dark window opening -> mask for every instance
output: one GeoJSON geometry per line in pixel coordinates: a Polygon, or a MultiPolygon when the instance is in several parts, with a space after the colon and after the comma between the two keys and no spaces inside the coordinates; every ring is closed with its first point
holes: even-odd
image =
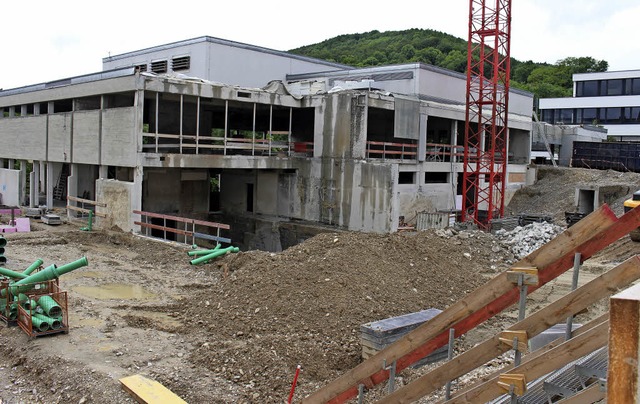
{"type": "Polygon", "coordinates": [[[393,142],[394,140],[394,136],[395,114],[394,110],[391,110],[379,108],[369,107],[367,117],[367,141],[375,141],[382,142],[380,141],[393,142]]]}
{"type": "Polygon", "coordinates": [[[399,172],[398,177],[398,184],[415,184],[416,173],[415,172],[411,172],[405,171],[407,172],[399,172]]]}
{"type": "Polygon", "coordinates": [[[172,59],[172,69],[173,71],[186,70],[190,69],[190,56],[184,56],[180,57],[176,57],[172,59]]]}
{"type": "Polygon", "coordinates": [[[54,101],[54,113],[58,113],[71,112],[73,111],[73,100],[69,99],[64,99],[66,100],[60,100],[54,101]]]}
{"type": "Polygon", "coordinates": [[[578,94],[578,96],[587,97],[599,96],[598,95],[598,86],[599,82],[597,81],[587,81],[583,82],[582,90],[582,94],[578,94]]]}
{"type": "Polygon", "coordinates": [[[40,103],[40,113],[41,115],[48,114],[48,102],[44,102],[40,103]]]}
{"type": "Polygon", "coordinates": [[[448,183],[449,173],[447,172],[425,172],[425,184],[442,183],[448,183]]]}
{"type": "Polygon", "coordinates": [[[238,97],[241,98],[251,98],[252,96],[252,94],[248,92],[238,91],[237,94],[238,97]]]}
{"type": "Polygon", "coordinates": [[[168,64],[167,60],[163,60],[161,61],[155,61],[151,62],[151,71],[155,73],[166,73],[168,69],[168,64]]]}
{"type": "Polygon", "coordinates": [[[104,98],[104,108],[107,109],[112,108],[133,107],[135,102],[135,92],[128,92],[126,93],[121,93],[105,95],[104,98]]]}
{"type": "Polygon", "coordinates": [[[632,82],[631,90],[631,94],[634,95],[640,95],[640,78],[634,78],[632,82]]]}
{"type": "MultiPolygon", "coordinates": [[[[606,81],[607,83],[607,90],[606,94],[609,96],[614,96],[623,95],[623,80],[621,79],[616,79],[614,80],[610,80],[606,81]]],[[[601,93],[604,94],[606,93],[601,93]]]]}
{"type": "Polygon", "coordinates": [[[293,108],[292,125],[292,141],[297,142],[313,142],[314,138],[314,130],[315,108],[293,108]]]}
{"type": "Polygon", "coordinates": [[[26,110],[26,115],[34,115],[34,104],[28,104],[26,110]]]}
{"type": "Polygon", "coordinates": [[[246,208],[247,212],[252,212],[254,211],[253,207],[254,203],[254,188],[253,184],[249,183],[245,184],[247,185],[246,190],[247,188],[246,197],[246,208]]]}
{"type": "Polygon", "coordinates": [[[89,97],[79,98],[75,100],[75,110],[79,111],[90,110],[95,110],[100,109],[101,105],[101,96],[95,96],[89,97]]]}

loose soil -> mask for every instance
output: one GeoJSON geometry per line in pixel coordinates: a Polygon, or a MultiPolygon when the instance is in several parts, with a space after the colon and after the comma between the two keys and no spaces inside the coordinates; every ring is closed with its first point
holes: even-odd
{"type": "MultiPolygon", "coordinates": [[[[466,230],[449,236],[440,231],[411,232],[381,235],[352,232],[322,233],[279,254],[256,251],[234,253],[202,266],[189,265],[188,247],[109,230],[80,232],[81,223],[50,226],[32,221],[32,233],[7,234],[6,268],[21,271],[39,257],[47,264],[61,265],[86,255],[89,265],[60,277],[60,286],[68,291],[70,332],[31,339],[20,328],[0,326],[0,403],[124,403],[135,402],[121,387],[117,379],[137,373],[158,380],[189,403],[281,403],[286,401],[297,364],[303,366],[295,398],[300,399],[360,363],[362,350],[359,340],[361,324],[429,308],[444,309],[498,273],[507,269],[515,259],[491,234],[466,230]]],[[[640,187],[640,175],[575,169],[542,169],[539,183],[517,192],[508,208],[511,212],[545,213],[560,221],[572,207],[576,184],[583,183],[620,187],[608,199],[619,214],[624,198],[640,187]]],[[[639,243],[631,243],[625,238],[585,264],[587,273],[597,274],[640,251],[639,243]]],[[[513,311],[500,315],[462,338],[457,344],[458,351],[466,349],[514,321],[513,311]]],[[[529,311],[556,298],[569,286],[564,279],[535,293],[540,297],[530,299],[529,311]]],[[[427,370],[423,368],[404,371],[398,383],[407,383],[427,370]]],[[[605,301],[593,313],[607,309],[605,301]]],[[[433,402],[437,394],[422,401],[433,402]]]]}

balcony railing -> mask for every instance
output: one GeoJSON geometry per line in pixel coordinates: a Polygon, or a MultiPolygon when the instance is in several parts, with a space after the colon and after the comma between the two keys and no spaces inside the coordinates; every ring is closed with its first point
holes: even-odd
{"type": "Polygon", "coordinates": [[[367,141],[366,157],[369,158],[390,159],[401,160],[416,160],[417,156],[417,144],[409,143],[383,142],[375,141],[367,141]]]}

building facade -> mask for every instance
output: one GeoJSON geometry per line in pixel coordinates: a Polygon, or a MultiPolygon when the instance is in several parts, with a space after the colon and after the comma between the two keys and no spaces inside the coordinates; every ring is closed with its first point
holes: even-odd
{"type": "Polygon", "coordinates": [[[548,123],[560,125],[588,125],[601,126],[607,129],[609,138],[613,140],[640,141],[640,70],[573,74],[573,98],[552,98],[540,99],[539,105],[542,120],[548,123]]]}
{"type": "MultiPolygon", "coordinates": [[[[295,244],[313,233],[313,226],[371,232],[392,232],[415,219],[418,212],[456,209],[460,198],[465,107],[465,76],[422,64],[360,69],[334,67],[314,73],[289,69],[297,57],[275,77],[283,80],[267,80],[262,88],[220,83],[216,74],[201,78],[141,71],[140,61],[132,57],[130,67],[0,92],[0,143],[11,146],[0,148],[0,186],[4,177],[18,184],[15,204],[45,202],[49,206],[65,203],[66,196],[77,196],[107,204],[95,209],[106,215],[101,224],[139,232],[137,210],[230,223],[229,237],[239,246],[277,251],[295,244]]],[[[507,191],[510,195],[527,182],[530,156],[532,94],[512,90],[509,117],[509,157],[507,191]]],[[[173,53],[167,46],[157,51],[166,55],[196,55],[181,46],[173,53]]],[[[243,65],[252,59],[253,49],[235,61],[243,65]]],[[[147,60],[157,60],[157,55],[146,52],[147,60]]]]}

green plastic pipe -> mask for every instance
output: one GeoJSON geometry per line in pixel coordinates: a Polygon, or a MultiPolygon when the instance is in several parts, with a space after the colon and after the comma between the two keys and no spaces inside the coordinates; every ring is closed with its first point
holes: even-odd
{"type": "Polygon", "coordinates": [[[42,308],[45,314],[50,317],[58,317],[62,315],[62,309],[54,299],[49,296],[45,295],[38,298],[37,305],[42,308]]]}
{"type": "MultiPolygon", "coordinates": [[[[38,272],[30,275],[10,285],[11,294],[16,295],[33,289],[35,283],[45,282],[59,277],[64,274],[84,266],[88,265],[88,261],[86,257],[82,257],[82,258],[59,267],[53,264],[38,272]]],[[[2,289],[0,292],[0,297],[5,297],[6,293],[6,289],[2,289]]]]}
{"type": "Polygon", "coordinates": [[[50,323],[36,316],[39,316],[37,315],[33,315],[32,317],[31,315],[32,326],[34,326],[38,330],[42,332],[49,330],[50,326],[50,323]]]}
{"type": "Polygon", "coordinates": [[[23,270],[23,275],[29,276],[32,272],[43,264],[43,260],[42,259],[38,259],[33,263],[24,271],[23,270]]]}
{"type": "Polygon", "coordinates": [[[83,227],[79,229],[82,231],[92,231],[93,215],[93,211],[90,210],[89,213],[88,219],[88,223],[87,227],[83,227]]]}
{"type": "Polygon", "coordinates": [[[217,244],[215,248],[213,249],[201,250],[189,251],[187,254],[190,256],[196,256],[207,255],[219,250],[221,248],[221,244],[217,244]]]}
{"type": "Polygon", "coordinates": [[[0,236],[0,248],[2,248],[6,246],[7,244],[7,239],[2,236],[0,236]]]}
{"type": "Polygon", "coordinates": [[[32,323],[34,318],[38,319],[48,324],[50,328],[50,329],[55,330],[61,328],[62,324],[61,321],[61,317],[51,317],[41,314],[33,314],[32,317],[32,323]]]}
{"type": "Polygon", "coordinates": [[[14,271],[4,268],[0,267],[0,275],[3,275],[10,278],[17,279],[23,279],[27,277],[25,274],[14,271]]]}
{"type": "Polygon", "coordinates": [[[11,320],[16,320],[17,318],[18,310],[18,306],[16,303],[12,303],[9,309],[9,313],[8,318],[11,320]]]}
{"type": "Polygon", "coordinates": [[[213,259],[231,252],[236,253],[240,250],[238,249],[240,248],[231,246],[226,248],[215,251],[214,252],[204,256],[195,259],[190,261],[191,266],[192,265],[196,265],[207,262],[208,261],[213,259]]]}

